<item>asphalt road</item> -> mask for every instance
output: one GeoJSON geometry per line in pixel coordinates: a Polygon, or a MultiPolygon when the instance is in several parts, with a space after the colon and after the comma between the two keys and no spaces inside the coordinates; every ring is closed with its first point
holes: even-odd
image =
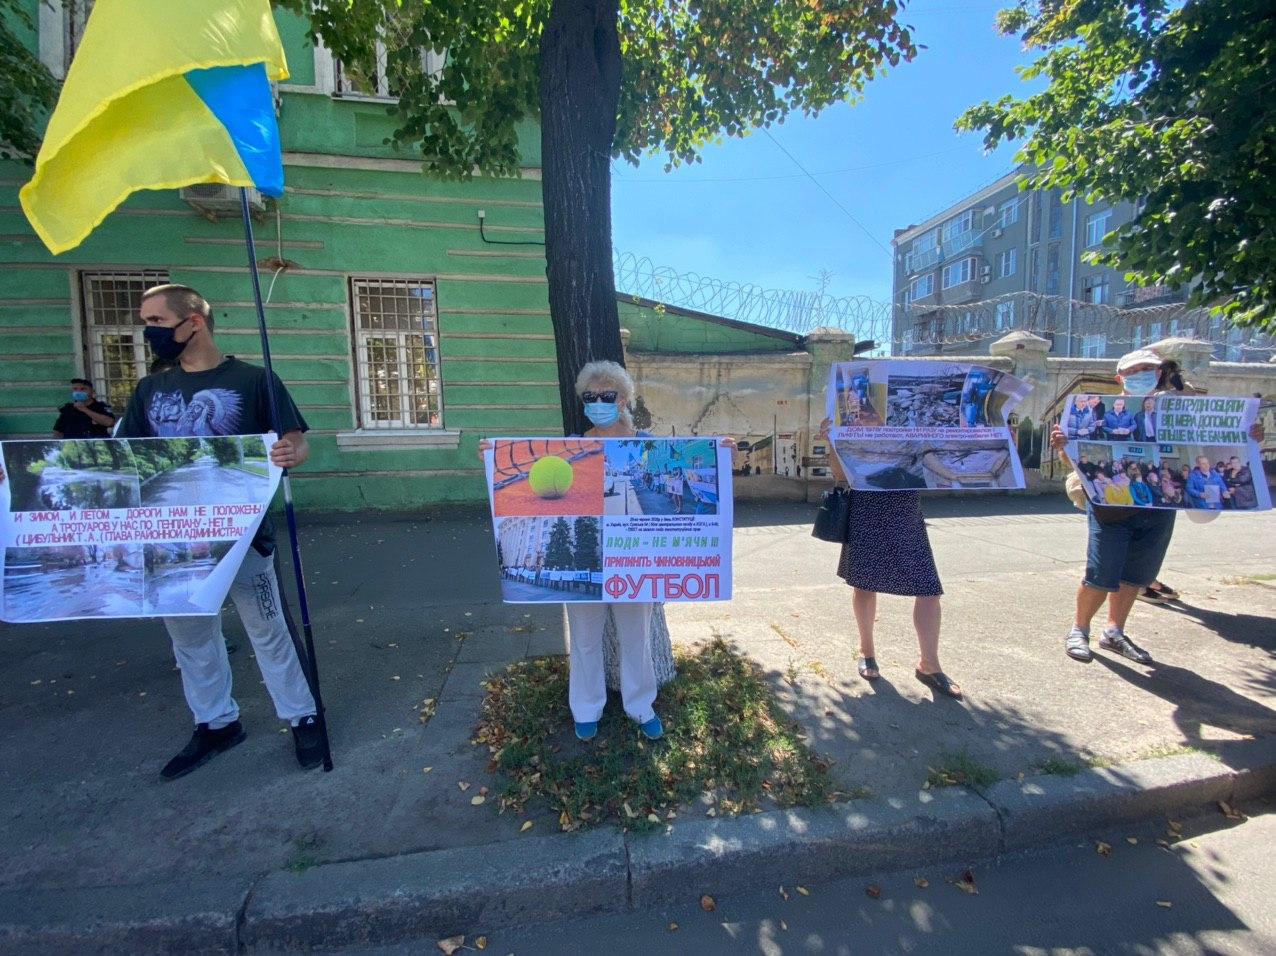
{"type": "MultiPolygon", "coordinates": [[[[1049,849],[1008,856],[970,871],[978,894],[971,895],[951,884],[962,872],[907,872],[807,886],[808,896],[791,887],[767,886],[745,896],[715,900],[716,909],[707,913],[696,900],[666,911],[634,913],[484,933],[480,926],[465,939],[471,947],[484,934],[487,952],[525,956],[595,954],[647,956],[666,953],[738,954],[906,954],[1050,956],[1265,954],[1276,953],[1276,898],[1271,891],[1271,849],[1276,843],[1276,803],[1248,808],[1253,817],[1236,823],[1218,813],[1183,822],[1182,839],[1165,849],[1154,842],[1168,834],[1164,825],[1125,829],[1049,849]],[[1111,848],[1108,856],[1097,852],[1100,839],[1111,848]],[[878,898],[869,897],[870,885],[881,890],[878,898]]],[[[429,939],[398,947],[343,951],[392,956],[436,952],[429,939]]]]}

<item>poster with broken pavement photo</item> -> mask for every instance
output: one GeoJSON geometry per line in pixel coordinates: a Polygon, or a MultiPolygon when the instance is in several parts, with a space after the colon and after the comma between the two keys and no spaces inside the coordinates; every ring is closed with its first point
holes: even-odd
{"type": "Polygon", "coordinates": [[[831,441],[850,487],[860,490],[1024,488],[1023,471],[1009,427],[1009,415],[1030,391],[1030,384],[996,368],[971,363],[882,359],[837,363],[831,368],[826,402],[831,441]]]}

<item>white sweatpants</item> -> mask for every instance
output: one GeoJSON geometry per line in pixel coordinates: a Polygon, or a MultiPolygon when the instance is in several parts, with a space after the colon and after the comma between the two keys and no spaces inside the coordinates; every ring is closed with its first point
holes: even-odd
{"type": "MultiPolygon", "coordinates": [[[[253,646],[256,660],[279,717],[295,725],[300,718],[317,711],[285,621],[272,558],[264,557],[250,546],[229,591],[253,646]]],[[[232,695],[232,675],[219,615],[163,618],[172,641],[174,654],[181,673],[184,693],[196,724],[207,723],[213,730],[225,726],[239,718],[239,707],[232,695]]]]}
{"type": "Polygon", "coordinates": [[[633,720],[643,723],[654,717],[653,705],[658,691],[649,642],[649,626],[652,609],[651,603],[614,604],[594,603],[567,603],[570,637],[569,703],[575,722],[597,722],[601,718],[606,702],[606,693],[603,636],[606,614],[609,606],[614,616],[619,647],[621,692],[624,709],[633,720]]]}

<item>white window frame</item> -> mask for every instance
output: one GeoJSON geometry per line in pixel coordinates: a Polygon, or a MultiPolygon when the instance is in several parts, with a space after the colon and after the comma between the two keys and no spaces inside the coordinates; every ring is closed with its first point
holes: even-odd
{"type": "Polygon", "coordinates": [[[169,282],[167,270],[108,271],[84,270],[78,275],[81,310],[82,334],[87,360],[86,377],[94,383],[95,391],[101,399],[113,405],[117,414],[123,414],[123,407],[137,382],[147,374],[151,359],[143,334],[144,327],[139,318],[141,294],[145,289],[169,282]],[[121,290],[97,287],[97,283],[128,283],[124,294],[137,293],[126,306],[115,305],[98,309],[99,293],[119,297],[121,290]],[[112,371],[123,362],[130,362],[131,375],[121,378],[112,371]],[[108,357],[107,350],[113,347],[119,348],[119,354],[108,357]],[[115,337],[121,341],[111,342],[115,337]]]}
{"type": "Polygon", "coordinates": [[[1088,216],[1086,222],[1086,247],[1090,248],[1101,244],[1108,231],[1108,223],[1112,216],[1112,210],[1108,209],[1088,216]]]}
{"type": "Polygon", "coordinates": [[[436,282],[429,277],[411,278],[360,275],[350,277],[348,288],[353,329],[354,371],[359,399],[358,427],[365,430],[440,431],[444,430],[444,412],[436,282]],[[374,294],[373,287],[402,291],[410,296],[412,288],[428,290],[428,294],[420,297],[430,303],[419,329],[401,326],[376,328],[372,324],[373,315],[364,315],[362,304],[364,295],[374,294]],[[398,415],[379,417],[372,389],[372,348],[391,342],[400,388],[397,395],[398,415]],[[425,379],[425,392],[434,411],[435,422],[416,422],[413,401],[420,393],[406,385],[413,381],[410,353],[417,343],[409,341],[417,336],[433,374],[425,379]]]}
{"type": "Polygon", "coordinates": [[[944,223],[942,230],[942,241],[946,243],[973,230],[974,209],[972,208],[961,213],[944,223]]]}
{"type": "Polygon", "coordinates": [[[902,331],[901,338],[901,351],[906,354],[911,351],[914,345],[914,330],[911,328],[907,328],[902,331]]]}
{"type": "Polygon", "coordinates": [[[1009,330],[1013,327],[1015,320],[1015,304],[1013,300],[1001,302],[996,304],[994,312],[994,326],[997,331],[1009,330]]]}
{"type": "Polygon", "coordinates": [[[914,278],[909,284],[905,302],[910,303],[934,294],[934,272],[928,272],[914,278]],[[926,287],[924,292],[919,289],[924,283],[926,287]]]}
{"type": "MultiPolygon", "coordinates": [[[[387,74],[388,64],[388,51],[386,43],[379,39],[376,43],[376,88],[372,91],[358,88],[351,84],[345,74],[342,62],[324,47],[322,53],[327,62],[323,68],[316,68],[316,85],[322,87],[321,77],[326,81],[333,96],[344,99],[367,100],[393,102],[399,98],[390,90],[387,74]]],[[[443,70],[446,60],[446,51],[440,52],[423,48],[420,52],[422,69],[425,74],[436,74],[443,70]]],[[[320,56],[320,48],[316,47],[316,58],[320,56]]],[[[442,101],[449,105],[449,101],[442,101]]]]}
{"type": "Polygon", "coordinates": [[[1003,251],[999,255],[999,274],[1001,278],[1011,277],[1015,275],[1017,268],[1017,248],[1013,247],[1003,251]]]}
{"type": "Polygon", "coordinates": [[[38,3],[37,21],[38,41],[38,53],[41,61],[57,79],[64,79],[83,34],[94,0],[57,0],[49,1],[38,3]]]}
{"type": "Polygon", "coordinates": [[[1102,333],[1095,333],[1083,335],[1081,350],[1081,358],[1101,358],[1105,356],[1107,346],[1106,335],[1102,333]]]}
{"type": "Polygon", "coordinates": [[[1000,205],[998,221],[998,226],[1003,229],[1014,223],[1018,222],[1020,199],[1013,199],[1000,205]]]}
{"type": "Polygon", "coordinates": [[[1083,283],[1082,300],[1088,304],[1097,305],[1110,304],[1111,290],[1109,279],[1106,275],[1094,275],[1086,278],[1083,283]]]}
{"type": "Polygon", "coordinates": [[[913,242],[910,251],[914,255],[932,251],[938,246],[938,229],[931,229],[916,238],[913,242]]]}
{"type": "Polygon", "coordinates": [[[943,267],[941,274],[941,288],[945,290],[972,280],[975,274],[975,257],[966,257],[943,267]],[[960,274],[961,278],[952,278],[960,274]]]}

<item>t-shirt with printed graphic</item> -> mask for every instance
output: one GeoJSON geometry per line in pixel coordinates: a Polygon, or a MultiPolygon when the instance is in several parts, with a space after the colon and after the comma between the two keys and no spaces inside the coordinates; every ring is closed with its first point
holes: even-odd
{"type": "MultiPolygon", "coordinates": [[[[206,437],[264,433],[272,429],[265,369],[229,356],[215,368],[197,372],[188,372],[178,367],[144,377],[137,385],[116,433],[118,438],[175,437],[206,437]]],[[[282,382],[275,376],[276,395],[281,419],[279,433],[308,430],[308,426],[282,382]]],[[[274,525],[266,514],[253,541],[253,547],[265,556],[274,550],[274,525]]]]}

